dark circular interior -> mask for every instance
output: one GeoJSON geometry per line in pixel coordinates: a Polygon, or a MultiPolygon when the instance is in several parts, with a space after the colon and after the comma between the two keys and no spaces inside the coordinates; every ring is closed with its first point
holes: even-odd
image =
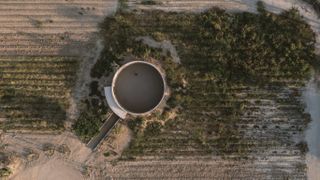
{"type": "Polygon", "coordinates": [[[134,63],[129,65],[124,68],[118,73],[114,83],[113,89],[115,97],[121,107],[130,112],[139,114],[148,112],[155,108],[159,104],[162,99],[164,92],[164,84],[163,79],[160,73],[156,68],[151,65],[144,63],[134,63]]]}

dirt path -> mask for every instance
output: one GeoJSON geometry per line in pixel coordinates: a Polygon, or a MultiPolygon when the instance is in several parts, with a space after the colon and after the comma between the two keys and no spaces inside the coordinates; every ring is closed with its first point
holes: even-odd
{"type": "Polygon", "coordinates": [[[66,163],[62,160],[56,159],[49,159],[51,160],[41,162],[37,165],[27,169],[21,172],[14,177],[13,180],[38,180],[36,179],[43,180],[58,180],[56,179],[63,180],[83,180],[85,179],[79,170],[75,169],[72,165],[66,163]]]}
{"type": "Polygon", "coordinates": [[[2,143],[6,145],[6,151],[16,154],[20,164],[16,168],[16,170],[13,169],[14,174],[12,176],[13,179],[22,180],[27,177],[33,180],[48,179],[48,180],[55,179],[65,179],[76,180],[82,177],[80,171],[83,171],[87,161],[93,155],[91,150],[84,144],[73,134],[70,132],[65,132],[61,134],[22,134],[8,133],[2,136],[2,143]],[[44,146],[49,143],[51,148],[45,149],[44,146]],[[62,146],[66,147],[65,151],[58,150],[62,146]]]}

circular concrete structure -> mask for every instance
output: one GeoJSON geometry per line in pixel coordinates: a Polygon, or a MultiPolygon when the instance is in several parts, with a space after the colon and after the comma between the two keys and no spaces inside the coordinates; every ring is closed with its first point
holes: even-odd
{"type": "Polygon", "coordinates": [[[158,106],[164,97],[165,87],[165,82],[163,77],[161,73],[157,67],[150,63],[142,61],[133,61],[122,66],[116,73],[113,79],[112,86],[112,95],[117,105],[129,113],[135,115],[139,115],[151,112],[158,106]]]}

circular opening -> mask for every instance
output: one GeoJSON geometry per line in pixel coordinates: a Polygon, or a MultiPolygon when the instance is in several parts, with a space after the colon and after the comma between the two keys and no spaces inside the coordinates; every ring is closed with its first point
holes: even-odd
{"type": "Polygon", "coordinates": [[[146,62],[140,61],[135,61],[125,65],[118,70],[113,80],[113,95],[117,104],[122,108],[127,111],[134,114],[142,114],[151,111],[158,106],[164,95],[164,80],[161,74],[157,68],[151,64],[146,62]]]}

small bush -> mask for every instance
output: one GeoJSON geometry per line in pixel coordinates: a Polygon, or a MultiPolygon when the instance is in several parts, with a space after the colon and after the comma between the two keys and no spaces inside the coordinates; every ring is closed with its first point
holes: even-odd
{"type": "Polygon", "coordinates": [[[109,157],[110,156],[110,152],[106,151],[108,152],[104,152],[103,154],[105,157],[109,157]]]}
{"type": "Polygon", "coordinates": [[[9,169],[11,168],[6,167],[5,168],[1,168],[0,171],[0,177],[3,178],[10,176],[10,174],[13,172],[9,169]]]}
{"type": "Polygon", "coordinates": [[[309,150],[307,143],[303,141],[304,142],[301,142],[296,145],[299,149],[301,152],[301,153],[306,154],[309,150]]]}
{"type": "Polygon", "coordinates": [[[85,142],[87,142],[94,136],[99,132],[99,129],[102,124],[102,122],[101,117],[95,114],[88,112],[83,112],[80,116],[79,118],[73,126],[73,128],[75,132],[80,138],[82,140],[85,142]]]}
{"type": "Polygon", "coordinates": [[[92,81],[90,84],[90,92],[89,96],[95,96],[95,95],[101,98],[102,97],[103,97],[101,93],[98,88],[99,88],[99,82],[97,81],[92,81]]]}
{"type": "Polygon", "coordinates": [[[131,120],[128,122],[128,126],[132,131],[137,132],[139,131],[143,123],[143,119],[140,117],[137,118],[133,120],[131,120]]]}
{"type": "Polygon", "coordinates": [[[262,14],[266,13],[266,9],[264,3],[262,1],[258,1],[257,4],[257,11],[262,14]]]}
{"type": "Polygon", "coordinates": [[[154,121],[156,122],[150,122],[148,123],[146,128],[144,132],[144,134],[149,135],[158,135],[161,131],[162,127],[161,123],[154,121]]]}
{"type": "Polygon", "coordinates": [[[66,144],[63,144],[57,147],[57,151],[63,154],[70,154],[70,152],[71,152],[69,148],[66,144]]]}
{"type": "Polygon", "coordinates": [[[141,4],[144,5],[157,5],[158,3],[156,1],[152,0],[145,0],[141,1],[141,4]]]}
{"type": "Polygon", "coordinates": [[[33,23],[36,28],[40,28],[43,24],[44,23],[39,20],[34,20],[33,23]]]}

